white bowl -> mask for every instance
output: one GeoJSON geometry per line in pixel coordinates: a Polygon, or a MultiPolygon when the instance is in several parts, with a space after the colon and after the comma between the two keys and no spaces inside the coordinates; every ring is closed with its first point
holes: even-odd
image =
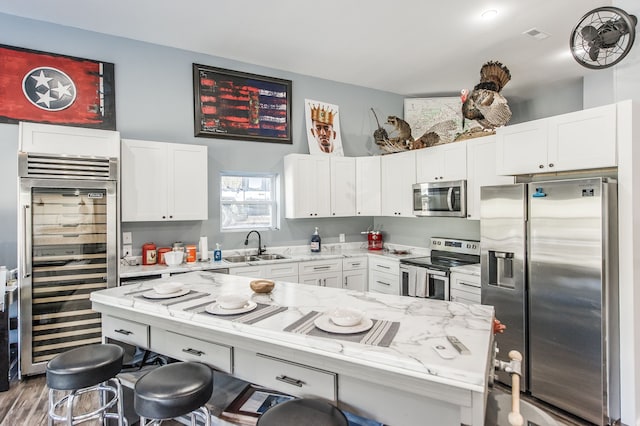
{"type": "Polygon", "coordinates": [[[163,254],[165,263],[169,266],[177,266],[181,264],[183,262],[184,258],[184,252],[180,251],[170,251],[172,252],[167,252],[163,254]]]}
{"type": "Polygon", "coordinates": [[[242,295],[238,294],[223,294],[218,297],[217,301],[219,305],[222,309],[237,309],[241,308],[246,305],[248,300],[247,296],[242,295]]]}
{"type": "Polygon", "coordinates": [[[362,321],[363,317],[363,312],[354,309],[344,308],[337,308],[331,310],[326,313],[331,321],[332,322],[337,325],[346,327],[353,326],[358,324],[362,321]]]}
{"type": "Polygon", "coordinates": [[[174,293],[179,291],[183,289],[183,284],[178,282],[165,282],[154,285],[153,290],[158,294],[169,294],[174,293]]]}

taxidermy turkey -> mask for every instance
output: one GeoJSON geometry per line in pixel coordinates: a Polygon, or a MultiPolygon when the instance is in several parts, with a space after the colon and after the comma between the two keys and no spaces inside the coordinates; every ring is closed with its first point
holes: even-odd
{"type": "Polygon", "coordinates": [[[510,119],[512,114],[506,99],[500,93],[501,89],[511,80],[511,74],[507,67],[497,61],[489,61],[483,65],[480,71],[480,81],[469,94],[467,89],[461,90],[462,110],[463,120],[462,124],[464,129],[464,118],[477,121],[485,130],[491,131],[498,127],[505,125],[510,119]]]}

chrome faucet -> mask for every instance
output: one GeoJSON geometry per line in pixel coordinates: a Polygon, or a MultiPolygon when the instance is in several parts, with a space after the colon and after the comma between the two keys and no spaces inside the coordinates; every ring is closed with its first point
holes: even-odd
{"type": "Polygon", "coordinates": [[[259,232],[256,230],[251,230],[246,236],[245,238],[244,245],[247,246],[249,237],[252,233],[256,233],[258,237],[258,250],[257,255],[259,256],[265,252],[267,250],[262,248],[261,240],[261,236],[259,232]]]}

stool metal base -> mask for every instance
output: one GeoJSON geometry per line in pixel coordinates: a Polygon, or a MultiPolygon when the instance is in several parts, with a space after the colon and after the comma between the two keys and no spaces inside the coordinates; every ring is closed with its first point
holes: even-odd
{"type": "MultiPolygon", "coordinates": [[[[196,417],[202,418],[204,422],[204,426],[211,426],[211,414],[209,410],[205,405],[196,410],[189,413],[191,422],[191,426],[197,426],[196,417]]],[[[140,417],[140,426],[157,426],[161,424],[164,419],[148,419],[144,417],[140,417]]]]}
{"type": "Polygon", "coordinates": [[[49,388],[49,398],[48,425],[51,426],[56,422],[64,422],[67,426],[76,425],[89,420],[97,419],[101,419],[103,425],[106,424],[105,420],[111,418],[118,420],[118,426],[127,426],[127,421],[124,415],[123,395],[121,381],[116,377],[95,386],[71,391],[57,401],[55,395],[56,389],[49,388]],[[91,412],[76,414],[74,412],[74,404],[78,396],[89,393],[98,393],[100,406],[91,412]],[[116,407],[116,412],[107,412],[114,407],[116,407]],[[106,402],[107,396],[111,398],[106,402]]]}

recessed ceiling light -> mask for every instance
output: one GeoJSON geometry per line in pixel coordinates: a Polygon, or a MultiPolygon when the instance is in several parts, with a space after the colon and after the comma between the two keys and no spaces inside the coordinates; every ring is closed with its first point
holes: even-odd
{"type": "Polygon", "coordinates": [[[491,19],[496,17],[498,13],[498,11],[494,9],[490,9],[482,13],[481,16],[484,19],[491,19]]]}

